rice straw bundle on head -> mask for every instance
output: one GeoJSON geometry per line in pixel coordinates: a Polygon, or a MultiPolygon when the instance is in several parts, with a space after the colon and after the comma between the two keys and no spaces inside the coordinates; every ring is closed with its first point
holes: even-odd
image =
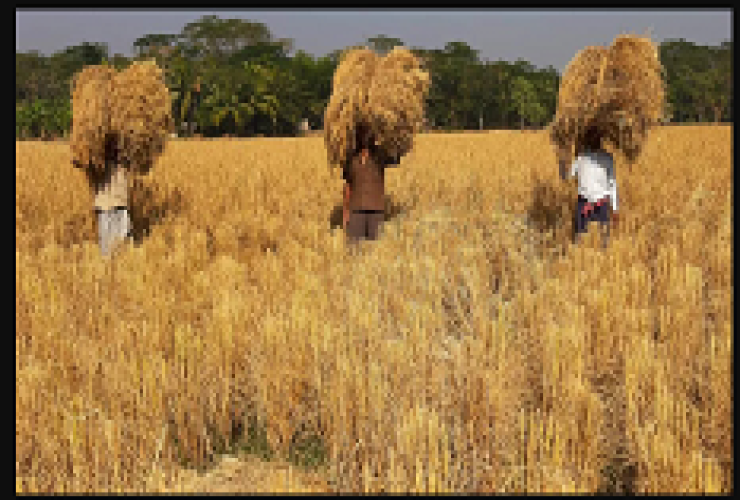
{"type": "Polygon", "coordinates": [[[164,149],[167,138],[172,129],[171,104],[169,91],[164,82],[163,72],[154,62],[145,61],[132,63],[127,69],[117,74],[114,82],[111,112],[111,129],[117,135],[120,158],[124,166],[138,173],[146,173],[164,149]]]}
{"type": "Polygon", "coordinates": [[[368,90],[379,57],[372,51],[366,48],[348,50],[344,55],[334,74],[332,93],[325,112],[324,123],[324,136],[327,149],[329,164],[333,166],[342,165],[350,159],[356,148],[356,130],[359,125],[367,120],[368,112],[368,90]]]}
{"type": "Polygon", "coordinates": [[[430,83],[429,74],[422,67],[421,61],[408,49],[401,47],[396,47],[379,61],[368,94],[370,116],[369,121],[372,134],[376,142],[376,148],[384,155],[391,158],[400,158],[412,149],[414,134],[418,132],[423,123],[426,97],[430,83]]]}
{"type": "Polygon", "coordinates": [[[609,61],[604,83],[605,91],[603,109],[607,112],[614,109],[614,113],[607,113],[604,119],[606,135],[613,144],[625,154],[629,161],[634,161],[639,154],[646,139],[648,131],[663,119],[665,108],[665,84],[663,78],[663,69],[658,57],[658,50],[648,38],[631,35],[621,35],[616,38],[609,50],[609,61]]]}
{"type": "Polygon", "coordinates": [[[665,103],[665,89],[662,70],[657,50],[648,38],[621,34],[608,49],[600,47],[589,47],[580,52],[567,68],[561,82],[556,116],[550,128],[551,139],[558,149],[561,156],[579,149],[585,132],[589,128],[596,128],[603,140],[610,142],[631,162],[636,160],[646,139],[648,131],[662,120],[665,103]]]}
{"type": "Polygon", "coordinates": [[[556,116],[550,127],[551,138],[559,150],[559,154],[564,157],[572,154],[579,136],[593,120],[599,108],[599,100],[600,86],[606,67],[608,49],[598,46],[588,46],[576,54],[563,73],[560,84],[556,116]]]}
{"type": "Polygon", "coordinates": [[[111,94],[115,70],[105,65],[98,65],[84,67],[73,79],[72,100],[72,127],[70,141],[70,147],[74,164],[78,167],[90,170],[104,170],[106,159],[106,145],[110,130],[110,107],[109,102],[111,94]]]}
{"type": "Polygon", "coordinates": [[[343,54],[340,62],[332,78],[332,89],[334,90],[346,85],[354,85],[360,82],[365,82],[369,84],[379,59],[378,55],[373,51],[365,47],[360,47],[348,50],[343,54]]]}

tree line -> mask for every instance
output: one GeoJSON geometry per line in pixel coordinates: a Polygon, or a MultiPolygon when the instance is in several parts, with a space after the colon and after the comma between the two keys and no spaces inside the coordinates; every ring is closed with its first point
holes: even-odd
{"type": "MultiPolygon", "coordinates": [[[[16,53],[16,138],[67,136],[71,122],[71,83],[73,75],[86,65],[108,64],[121,69],[135,59],[154,58],[163,69],[172,96],[175,124],[179,135],[225,136],[289,136],[301,133],[303,124],[314,130],[322,128],[323,112],[331,93],[331,80],[344,47],[319,58],[295,48],[292,40],[275,37],[264,23],[206,15],[184,26],[179,34],[148,34],[133,42],[134,56],[110,55],[106,44],[85,42],[47,56],[34,52],[16,53]]],[[[514,62],[481,60],[478,51],[464,42],[452,41],[441,49],[409,48],[423,59],[432,77],[427,109],[428,128],[445,130],[543,127],[555,114],[560,73],[552,67],[538,68],[521,58],[514,62]]],[[[674,122],[732,122],[732,41],[715,46],[702,46],[681,39],[662,42],[660,52],[668,88],[669,119],[674,122]]],[[[378,34],[364,44],[382,54],[403,43],[401,39],[378,34]]]]}

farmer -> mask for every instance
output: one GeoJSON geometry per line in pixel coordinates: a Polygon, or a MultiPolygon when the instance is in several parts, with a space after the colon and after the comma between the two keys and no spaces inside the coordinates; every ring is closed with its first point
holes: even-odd
{"type": "MultiPolygon", "coordinates": [[[[94,197],[93,204],[98,226],[98,240],[102,255],[108,257],[130,236],[131,224],[128,208],[128,171],[117,162],[117,149],[113,138],[107,137],[105,147],[105,169],[86,168],[85,173],[94,197]]],[[[76,158],[72,164],[78,168],[84,167],[76,158]]]]}
{"type": "MultiPolygon", "coordinates": [[[[607,246],[610,229],[610,220],[617,224],[618,196],[613,157],[603,149],[602,137],[597,127],[591,126],[584,132],[582,140],[578,142],[576,152],[577,156],[571,166],[570,177],[578,177],[578,195],[574,220],[574,242],[578,241],[580,235],[586,233],[590,222],[598,223],[602,234],[603,246],[607,246]]],[[[567,162],[560,160],[560,174],[563,181],[568,177],[567,162]]]]}
{"type": "Polygon", "coordinates": [[[385,199],[384,176],[386,167],[397,164],[413,148],[413,138],[424,118],[424,102],[429,86],[429,75],[422,67],[420,60],[409,50],[397,47],[381,58],[369,49],[355,49],[345,53],[333,77],[331,96],[325,112],[324,134],[330,166],[342,167],[343,189],[343,227],[350,241],[378,239],[380,226],[384,219],[385,199]]]}
{"type": "Polygon", "coordinates": [[[74,79],[71,147],[74,166],[84,170],[94,197],[94,207],[97,219],[100,250],[104,257],[110,257],[131,234],[128,185],[130,175],[147,173],[162,153],[172,126],[170,97],[160,68],[150,61],[135,62],[120,73],[105,65],[84,67],[74,79]]]}
{"type": "Polygon", "coordinates": [[[90,183],[94,193],[94,204],[98,225],[98,237],[102,256],[109,256],[130,236],[131,226],[128,208],[128,171],[118,162],[118,152],[116,142],[112,137],[107,137],[106,142],[106,163],[104,171],[99,175],[93,174],[90,178],[90,183]]]}
{"type": "Polygon", "coordinates": [[[560,161],[560,174],[565,179],[571,151],[575,153],[570,175],[578,178],[578,200],[574,223],[574,240],[578,241],[581,234],[586,233],[590,222],[597,222],[602,232],[604,247],[608,244],[610,226],[617,223],[618,199],[613,157],[604,150],[603,145],[608,142],[621,153],[629,164],[634,164],[644,147],[649,131],[660,123],[665,111],[665,83],[658,49],[649,38],[630,35],[619,35],[608,48],[592,46],[580,50],[569,64],[561,78],[556,115],[550,127],[550,137],[557,150],[560,161]]]}
{"type": "Polygon", "coordinates": [[[385,167],[398,164],[398,159],[382,159],[380,153],[374,146],[374,141],[367,126],[359,125],[357,131],[357,146],[354,154],[343,166],[342,177],[345,182],[343,196],[343,226],[348,237],[352,241],[363,239],[374,240],[378,239],[380,226],[384,220],[385,198],[384,179],[385,167]]]}

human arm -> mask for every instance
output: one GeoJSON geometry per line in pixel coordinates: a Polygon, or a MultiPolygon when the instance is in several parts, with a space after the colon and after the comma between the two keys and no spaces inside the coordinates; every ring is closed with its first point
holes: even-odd
{"type": "Polygon", "coordinates": [[[562,159],[560,160],[559,161],[559,168],[560,176],[563,181],[567,180],[567,161],[562,159]]]}
{"type": "Polygon", "coordinates": [[[612,160],[607,172],[609,187],[609,195],[611,206],[611,220],[613,228],[617,230],[620,224],[620,219],[618,211],[619,204],[617,184],[616,179],[613,162],[612,160]]]}
{"type": "Polygon", "coordinates": [[[349,217],[349,207],[350,185],[351,176],[350,175],[350,168],[351,166],[349,162],[347,162],[342,165],[342,179],[344,180],[344,184],[342,193],[343,213],[343,217],[342,221],[343,227],[346,227],[349,217]]]}
{"type": "Polygon", "coordinates": [[[567,180],[578,175],[578,172],[580,163],[580,159],[576,158],[571,164],[568,170],[568,160],[561,160],[560,167],[560,172],[562,180],[567,180]]]}
{"type": "Polygon", "coordinates": [[[349,205],[351,190],[349,184],[345,182],[343,190],[343,228],[346,228],[347,224],[349,220],[349,205]]]}
{"type": "Polygon", "coordinates": [[[571,156],[569,152],[563,149],[558,148],[556,151],[556,156],[558,164],[559,169],[559,173],[561,180],[567,180],[568,174],[568,166],[571,159],[571,156]]]}
{"type": "Polygon", "coordinates": [[[618,198],[618,191],[617,184],[613,162],[612,160],[607,170],[609,193],[610,198],[612,207],[612,211],[615,215],[617,212],[619,207],[618,198]]]}

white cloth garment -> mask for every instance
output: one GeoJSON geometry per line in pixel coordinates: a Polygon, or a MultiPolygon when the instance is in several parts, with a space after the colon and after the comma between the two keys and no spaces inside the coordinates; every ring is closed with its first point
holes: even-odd
{"type": "Polygon", "coordinates": [[[587,151],[577,157],[572,164],[570,177],[577,176],[578,180],[578,194],[582,196],[591,203],[595,203],[607,196],[610,197],[612,209],[615,213],[618,209],[617,184],[615,175],[613,157],[609,153],[603,152],[591,152],[587,151]]]}
{"type": "Polygon", "coordinates": [[[116,249],[120,247],[121,243],[129,237],[131,230],[131,226],[130,217],[127,209],[123,208],[117,208],[110,210],[98,210],[98,223],[99,243],[102,255],[105,257],[111,256],[116,249]]]}
{"type": "Polygon", "coordinates": [[[122,167],[113,165],[107,169],[107,180],[96,187],[95,197],[94,201],[96,209],[101,210],[111,210],[118,207],[124,207],[128,206],[128,188],[127,171],[122,167]]]}

